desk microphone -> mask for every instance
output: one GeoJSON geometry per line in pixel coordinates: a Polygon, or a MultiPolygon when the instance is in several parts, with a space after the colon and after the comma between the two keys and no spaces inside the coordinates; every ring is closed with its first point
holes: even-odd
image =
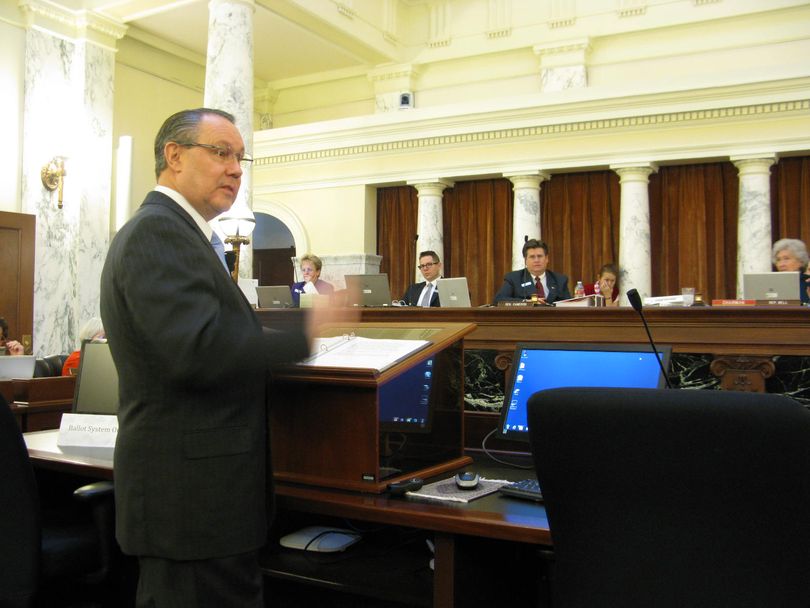
{"type": "Polygon", "coordinates": [[[636,288],[627,291],[627,296],[630,303],[633,308],[640,316],[647,334],[650,344],[665,380],[668,389],[672,389],[668,376],[663,366],[660,355],[657,350],[646,320],[642,310],[642,300],[636,288]]]}

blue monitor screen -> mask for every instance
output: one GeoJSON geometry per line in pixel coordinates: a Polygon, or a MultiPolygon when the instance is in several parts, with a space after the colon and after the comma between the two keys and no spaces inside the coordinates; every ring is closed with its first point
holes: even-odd
{"type": "Polygon", "coordinates": [[[431,417],[431,391],[434,381],[434,358],[429,358],[413,367],[379,388],[379,419],[381,431],[426,432],[430,431],[431,417]]]}
{"type": "MultiPolygon", "coordinates": [[[[564,387],[662,388],[667,385],[655,355],[649,345],[583,344],[518,344],[513,358],[511,380],[506,387],[499,428],[499,437],[528,441],[527,402],[532,395],[541,390],[564,387]]],[[[671,346],[657,347],[664,368],[668,368],[671,346]]]]}

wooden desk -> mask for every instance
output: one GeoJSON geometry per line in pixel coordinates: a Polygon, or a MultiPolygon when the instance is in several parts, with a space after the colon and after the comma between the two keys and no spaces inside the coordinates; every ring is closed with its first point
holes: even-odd
{"type": "MultiPolygon", "coordinates": [[[[439,504],[373,494],[363,494],[344,490],[324,489],[278,482],[275,489],[278,509],[283,519],[286,513],[320,515],[433,532],[435,547],[435,564],[432,605],[438,607],[469,605],[469,596],[460,590],[461,583],[476,578],[470,571],[493,567],[486,555],[478,555],[478,548],[485,545],[487,553],[495,546],[485,541],[500,542],[499,550],[515,544],[522,555],[536,547],[550,547],[551,540],[544,506],[532,502],[506,498],[493,494],[467,504],[439,504]]],[[[104,457],[65,452],[56,446],[58,430],[24,434],[30,456],[35,466],[81,475],[109,479],[113,477],[111,456],[104,457]]],[[[488,477],[518,479],[530,476],[530,471],[497,469],[493,467],[475,467],[488,477]]],[[[474,590],[477,597],[486,597],[486,590],[480,585],[474,590]]],[[[493,593],[501,592],[499,588],[490,588],[493,593]]]]}
{"type": "MultiPolygon", "coordinates": [[[[365,308],[361,310],[361,321],[455,322],[476,323],[476,329],[465,337],[465,349],[491,349],[512,353],[516,342],[524,341],[597,343],[604,342],[629,343],[647,343],[647,336],[637,313],[631,308],[559,308],[548,307],[526,308],[444,308],[393,307],[389,308],[365,308]]],[[[674,352],[722,355],[810,355],[810,307],[664,307],[643,310],[656,343],[672,345],[674,352]]],[[[300,310],[261,309],[256,312],[264,324],[270,326],[283,322],[284,316],[301,314],[300,310]]]]}
{"type": "Polygon", "coordinates": [[[36,467],[93,478],[109,480],[113,479],[113,469],[112,450],[107,448],[71,448],[65,451],[57,445],[59,429],[24,433],[24,437],[32,463],[36,467]]]}
{"type": "Polygon", "coordinates": [[[62,413],[71,411],[75,385],[75,377],[60,377],[17,379],[0,381],[0,393],[5,397],[23,432],[27,432],[59,428],[62,413]]]}

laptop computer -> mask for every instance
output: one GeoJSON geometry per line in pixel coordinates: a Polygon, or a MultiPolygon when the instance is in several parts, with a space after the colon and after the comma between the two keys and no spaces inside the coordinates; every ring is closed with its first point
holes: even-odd
{"type": "Polygon", "coordinates": [[[441,307],[452,308],[464,308],[471,307],[468,284],[466,277],[458,277],[456,278],[443,278],[437,281],[437,288],[441,307]]]}
{"type": "Polygon", "coordinates": [[[117,414],[119,402],[118,387],[118,375],[107,343],[99,341],[87,341],[82,344],[80,363],[77,375],[72,411],[78,414],[96,414],[113,415],[117,414]]]}
{"type": "Polygon", "coordinates": [[[258,303],[260,308],[291,308],[293,305],[290,287],[286,285],[279,285],[275,286],[257,286],[256,290],[258,298],[258,303]]]}
{"type": "Polygon", "coordinates": [[[745,274],[743,278],[743,290],[745,299],[756,300],[801,300],[799,272],[768,272],[766,273],[753,273],[745,274]]]}
{"type": "Polygon", "coordinates": [[[388,275],[384,272],[379,274],[349,275],[345,275],[345,279],[347,288],[350,305],[371,307],[376,306],[391,306],[392,304],[388,279],[388,275]]]}
{"type": "Polygon", "coordinates": [[[0,356],[0,379],[14,379],[12,378],[25,379],[32,378],[34,373],[35,365],[35,356],[31,355],[20,355],[16,356],[10,355],[0,356]]]}

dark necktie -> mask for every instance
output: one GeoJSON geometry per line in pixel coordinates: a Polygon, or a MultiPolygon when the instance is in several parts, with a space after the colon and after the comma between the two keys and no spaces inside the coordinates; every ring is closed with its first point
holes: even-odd
{"type": "Polygon", "coordinates": [[[217,233],[213,232],[211,239],[211,243],[213,248],[224,267],[228,272],[228,267],[225,258],[225,254],[224,245],[217,233]]]}
{"type": "Polygon", "coordinates": [[[545,297],[545,293],[540,277],[536,277],[536,281],[535,285],[538,298],[543,298],[545,297]]]}

